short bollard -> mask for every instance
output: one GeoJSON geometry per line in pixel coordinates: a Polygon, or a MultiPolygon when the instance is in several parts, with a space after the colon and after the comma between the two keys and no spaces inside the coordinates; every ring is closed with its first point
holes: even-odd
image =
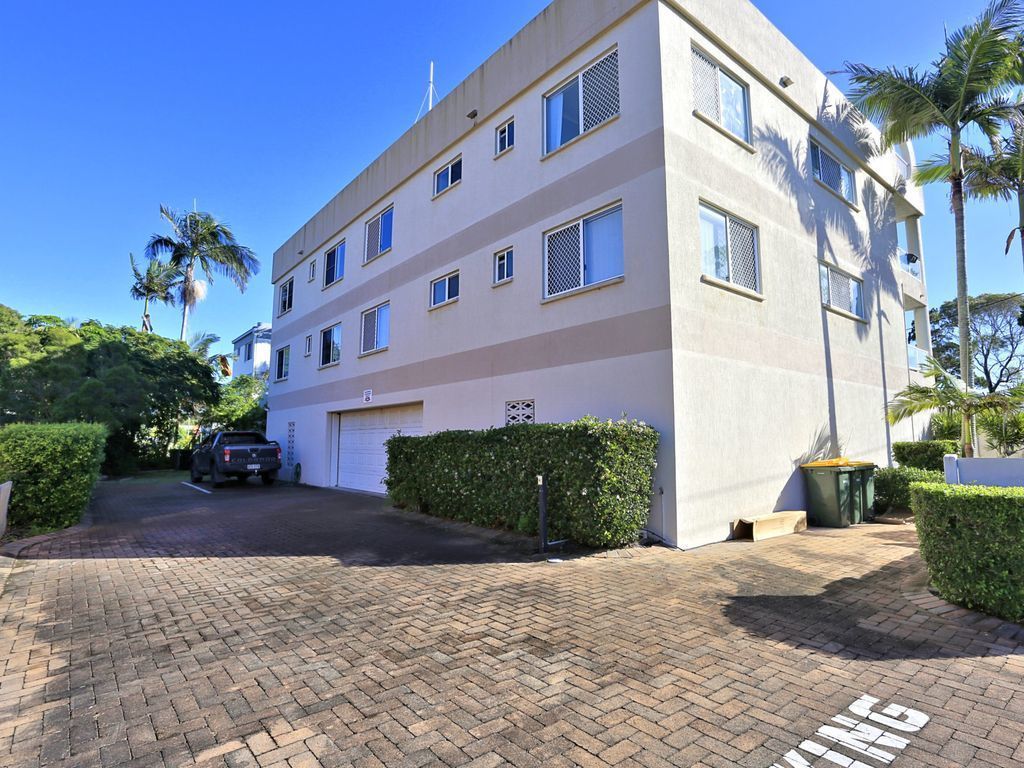
{"type": "Polygon", "coordinates": [[[539,526],[540,544],[540,553],[547,553],[550,546],[563,544],[568,540],[564,539],[553,541],[548,541],[547,486],[543,475],[537,475],[538,493],[539,526]]]}

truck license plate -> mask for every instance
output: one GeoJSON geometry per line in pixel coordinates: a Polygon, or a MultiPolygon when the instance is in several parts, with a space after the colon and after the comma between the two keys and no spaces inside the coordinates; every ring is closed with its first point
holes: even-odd
{"type": "Polygon", "coordinates": [[[259,463],[255,464],[248,464],[247,467],[248,470],[258,470],[261,468],[259,463]]]}

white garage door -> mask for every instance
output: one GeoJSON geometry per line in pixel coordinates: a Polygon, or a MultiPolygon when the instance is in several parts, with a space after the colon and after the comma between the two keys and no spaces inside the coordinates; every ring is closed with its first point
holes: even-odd
{"type": "Polygon", "coordinates": [[[386,474],[386,454],[384,442],[399,430],[406,435],[422,435],[423,411],[422,404],[367,410],[340,414],[340,423],[337,476],[339,487],[379,493],[387,492],[383,480],[386,474]]]}

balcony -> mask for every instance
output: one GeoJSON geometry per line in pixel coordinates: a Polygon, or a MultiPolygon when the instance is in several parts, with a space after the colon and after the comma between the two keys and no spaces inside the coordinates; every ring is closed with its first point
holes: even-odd
{"type": "Polygon", "coordinates": [[[921,274],[920,262],[919,258],[901,249],[899,256],[900,266],[903,271],[920,280],[921,274]],[[909,260],[912,255],[914,260],[909,260]]]}
{"type": "Polygon", "coordinates": [[[907,182],[910,182],[912,171],[910,164],[906,158],[898,151],[893,154],[895,154],[898,177],[897,181],[901,179],[907,182]]]}
{"type": "Polygon", "coordinates": [[[930,351],[919,347],[915,344],[908,344],[908,366],[911,370],[915,370],[919,371],[930,355],[930,351]]]}

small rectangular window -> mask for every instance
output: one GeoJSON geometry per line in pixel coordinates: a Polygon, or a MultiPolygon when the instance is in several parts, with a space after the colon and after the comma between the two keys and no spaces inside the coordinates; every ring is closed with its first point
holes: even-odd
{"type": "Polygon", "coordinates": [[[253,354],[253,342],[247,342],[245,346],[245,360],[248,361],[252,360],[253,354]]]}
{"type": "Polygon", "coordinates": [[[617,205],[612,208],[578,220],[547,234],[545,250],[545,296],[549,297],[623,275],[624,267],[622,216],[622,205],[617,205]]]}
{"type": "Polygon", "coordinates": [[[862,319],[866,319],[864,308],[863,284],[861,280],[831,266],[823,263],[819,263],[819,277],[822,301],[824,305],[832,307],[854,315],[862,319]]]}
{"type": "Polygon", "coordinates": [[[550,153],[580,135],[602,124],[620,113],[618,50],[614,50],[577,74],[568,82],[544,98],[545,132],[545,153],[550,153]]]}
{"type": "Polygon", "coordinates": [[[345,261],[345,240],[327,251],[324,257],[324,287],[328,286],[336,282],[344,277],[345,261]]]}
{"type": "Polygon", "coordinates": [[[715,61],[699,50],[693,47],[691,59],[694,94],[694,107],[697,112],[715,122],[734,135],[746,142],[750,141],[749,120],[749,93],[747,87],[722,69],[715,61]]]}
{"type": "Polygon", "coordinates": [[[366,228],[366,242],[364,256],[364,264],[389,250],[392,246],[393,212],[393,207],[390,207],[367,223],[366,228]]]}
{"type": "Polygon", "coordinates": [[[457,299],[459,295],[459,273],[456,272],[452,274],[432,281],[431,286],[431,307],[436,306],[457,299]]]}
{"type": "Polygon", "coordinates": [[[365,354],[387,348],[389,343],[389,325],[390,307],[389,303],[384,303],[362,313],[361,336],[361,353],[365,354]]]}
{"type": "Polygon", "coordinates": [[[320,331],[320,360],[319,364],[321,367],[331,365],[339,362],[341,354],[341,324],[338,323],[320,331]]]}
{"type": "Polygon", "coordinates": [[[280,290],[279,311],[279,315],[286,313],[292,309],[293,301],[293,278],[291,278],[282,285],[280,290]]]}
{"type": "Polygon", "coordinates": [[[308,272],[308,282],[314,281],[316,277],[316,260],[314,259],[309,263],[308,272]]]}
{"type": "Polygon", "coordinates": [[[290,347],[286,346],[277,350],[276,357],[275,379],[279,381],[288,378],[289,369],[290,347]]]}
{"type": "Polygon", "coordinates": [[[857,198],[854,172],[848,167],[840,162],[835,156],[822,148],[816,142],[810,141],[810,148],[811,165],[814,176],[820,182],[853,205],[857,205],[857,198]]]}
{"type": "Polygon", "coordinates": [[[753,291],[760,291],[760,275],[757,230],[753,226],[702,203],[699,208],[702,269],[704,274],[753,291]]]}
{"type": "Polygon", "coordinates": [[[462,175],[462,160],[460,156],[434,173],[434,196],[438,195],[461,181],[462,175]]]}
{"type": "Polygon", "coordinates": [[[494,254],[494,269],[493,282],[496,284],[508,281],[512,279],[514,275],[514,258],[513,249],[509,249],[494,254]]]}
{"type": "Polygon", "coordinates": [[[514,119],[511,119],[496,129],[495,148],[495,154],[499,155],[515,146],[515,124],[514,119]]]}
{"type": "Polygon", "coordinates": [[[305,337],[305,341],[304,356],[307,357],[311,356],[312,352],[313,340],[313,336],[310,334],[305,337]]]}

